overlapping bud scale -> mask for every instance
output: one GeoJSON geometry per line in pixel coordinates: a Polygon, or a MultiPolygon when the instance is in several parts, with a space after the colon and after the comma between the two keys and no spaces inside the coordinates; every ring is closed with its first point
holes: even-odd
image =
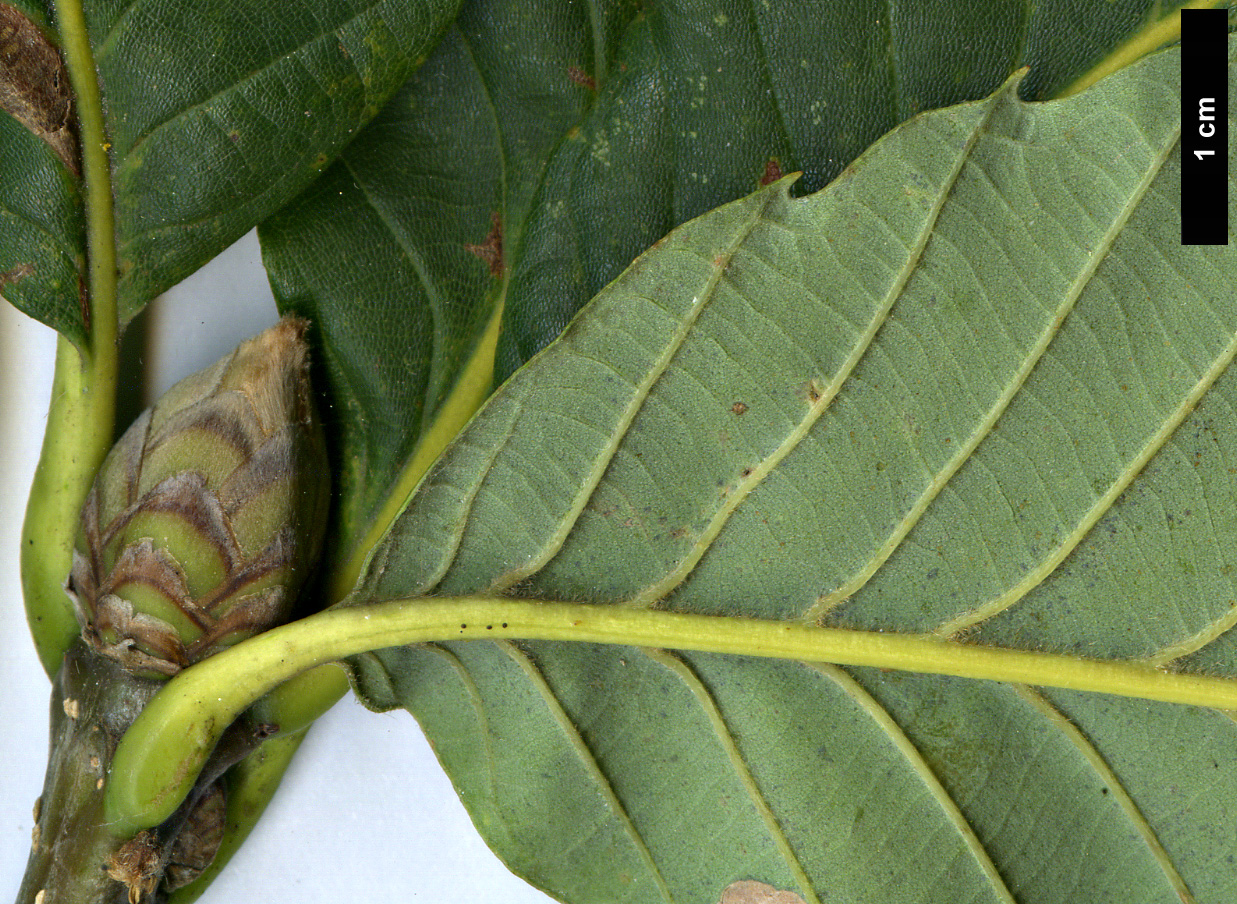
{"type": "Polygon", "coordinates": [[[88,644],[140,674],[170,675],[226,646],[285,621],[320,544],[329,492],[322,438],[312,413],[302,321],[288,317],[213,366],[181,381],[137,419],[108,455],[85,504],[69,585],[88,644]]]}

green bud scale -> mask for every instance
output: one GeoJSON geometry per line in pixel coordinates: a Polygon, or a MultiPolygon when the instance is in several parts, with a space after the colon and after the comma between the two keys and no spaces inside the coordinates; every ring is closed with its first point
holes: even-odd
{"type": "Polygon", "coordinates": [[[319,551],[330,495],[322,433],[312,411],[304,320],[286,318],[211,367],[181,381],[138,418],[108,454],[85,501],[67,588],[82,626],[81,640],[71,646],[57,675],[50,762],[20,904],[148,904],[189,882],[209,866],[224,836],[226,818],[225,775],[278,727],[243,716],[225,732],[200,779],[170,818],[135,837],[116,837],[105,818],[105,785],[119,741],[166,678],[229,645],[288,620],[319,551]]]}
{"type": "Polygon", "coordinates": [[[323,442],[311,412],[302,321],[287,318],[209,368],[182,380],[132,425],[108,455],[85,502],[69,586],[88,644],[138,673],[170,675],[226,646],[285,621],[319,545],[328,497],[323,442]]]}

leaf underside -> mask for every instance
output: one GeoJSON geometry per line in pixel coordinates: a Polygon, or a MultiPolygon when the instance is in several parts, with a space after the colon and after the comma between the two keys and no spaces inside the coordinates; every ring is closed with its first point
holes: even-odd
{"type": "Polygon", "coordinates": [[[890,12],[885,1],[785,0],[640,4],[625,0],[581,4],[550,0],[503,4],[469,0],[431,55],[322,178],[260,228],[263,254],[280,308],[314,321],[338,487],[331,546],[335,558],[364,554],[365,535],[388,496],[407,493],[411,476],[403,472],[475,350],[492,312],[501,306],[503,321],[496,373],[504,378],[557,335],[579,308],[657,239],[684,220],[752,191],[764,180],[800,169],[803,193],[823,186],[878,137],[921,110],[984,97],[1021,66],[1031,66],[1020,93],[1040,100],[1074,79],[1140,26],[1172,6],[1137,1],[1102,7],[1065,0],[1034,4],[1019,0],[970,5],[922,3],[890,12]]]}
{"type": "MultiPolygon", "coordinates": [[[[1237,265],[1231,248],[1179,245],[1178,57],[1162,53],[1065,102],[1023,104],[1011,84],[986,101],[920,116],[883,139],[822,193],[792,201],[784,180],[678,228],[604,290],[555,343],[504,385],[429,474],[373,558],[354,603],[436,594],[495,594],[813,622],[871,631],[945,634],[975,643],[1159,663],[1181,669],[1233,675],[1237,387],[1237,306],[1229,290],[1237,265]]],[[[517,872],[566,901],[716,902],[731,881],[752,878],[816,901],[1233,901],[1237,888],[1233,867],[1237,724],[1215,711],[1005,685],[814,664],[571,644],[479,642],[386,650],[354,660],[361,692],[375,707],[407,706],[421,721],[486,839],[517,872]]]]}

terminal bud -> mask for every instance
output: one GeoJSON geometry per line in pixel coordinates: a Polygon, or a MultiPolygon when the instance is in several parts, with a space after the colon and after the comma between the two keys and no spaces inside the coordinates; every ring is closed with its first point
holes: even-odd
{"type": "Polygon", "coordinates": [[[168,676],[222,648],[285,621],[320,545],[328,497],[328,473],[321,434],[312,412],[303,321],[287,317],[212,366],[181,381],[138,418],[110,452],[85,503],[68,586],[88,645],[139,675],[168,676]]]}

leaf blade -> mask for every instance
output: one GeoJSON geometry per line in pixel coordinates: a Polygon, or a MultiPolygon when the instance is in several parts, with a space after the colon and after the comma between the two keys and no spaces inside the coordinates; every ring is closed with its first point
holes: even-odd
{"type": "Polygon", "coordinates": [[[276,17],[264,3],[158,3],[136,0],[122,5],[97,1],[86,11],[100,78],[106,92],[116,194],[122,320],[127,321],[153,296],[188,274],[300,192],[330,163],[355,132],[378,112],[453,16],[459,0],[421,0],[413,5],[377,0],[333,0],[327,4],[283,3],[276,17]]]}
{"type": "Polygon", "coordinates": [[[87,341],[83,301],[85,232],[81,197],[76,181],[43,141],[6,114],[0,114],[0,154],[6,162],[0,173],[0,255],[0,294],[21,311],[61,332],[81,349],[87,341]]]}
{"type": "MultiPolygon", "coordinates": [[[[1010,96],[914,121],[882,143],[813,203],[790,200],[778,185],[678,229],[604,292],[561,338],[496,395],[427,477],[375,558],[355,602],[441,594],[491,594],[616,604],[630,601],[676,567],[761,461],[777,462],[741,501],[672,594],[647,597],[672,610],[801,619],[821,594],[813,553],[845,544],[854,524],[871,526],[854,545],[861,565],[949,461],[975,462],[1018,404],[1047,406],[1037,381],[1077,359],[1077,342],[1127,297],[1107,290],[1113,260],[1154,249],[1159,292],[1138,294],[1128,311],[1157,295],[1178,304],[1191,296],[1179,268],[1157,265],[1168,254],[1163,208],[1171,196],[1175,60],[1165,54],[1077,103],[1028,107],[1010,96]],[[903,378],[898,387],[922,387],[924,399],[902,408],[882,399],[865,443],[833,441],[865,422],[853,414],[900,353],[924,374],[932,350],[909,341],[906,324],[933,312],[941,294],[979,285],[992,286],[956,347],[943,342],[936,352],[973,363],[970,382],[941,367],[955,385],[903,378]],[[1060,217],[1055,239],[1043,229],[1020,249],[990,226],[950,233],[963,219],[1008,218],[1017,238],[1049,208],[1071,209],[1070,189],[1093,185],[1089,218],[1060,217]],[[1040,178],[1012,202],[994,189],[1003,171],[1025,176],[1041,150],[1040,173],[1077,155],[1079,173],[1105,160],[1109,182],[1040,178]],[[1114,107],[1150,136],[1139,153],[1120,129],[1105,130],[1108,153],[1079,154],[1072,137],[1114,107]],[[897,495],[868,490],[882,460],[920,478],[897,495]],[[803,474],[842,475],[852,469],[848,492],[823,492],[803,474]],[[837,374],[839,391],[810,430],[795,434],[837,374]],[[813,230],[849,241],[850,255],[810,240],[813,230]],[[828,277],[774,279],[790,262],[828,277]],[[874,197],[902,215],[863,219],[874,197]],[[695,305],[717,273],[721,294],[705,309],[695,305]],[[956,355],[982,335],[993,336],[985,355],[956,355]],[[1004,282],[979,276],[1012,272],[1040,292],[1004,282]],[[919,255],[913,224],[932,223],[919,255]],[[942,402],[986,385],[966,406],[942,402]],[[884,522],[863,512],[869,500],[885,508],[884,522]],[[936,165],[936,182],[906,160],[936,165]]],[[[854,669],[835,673],[870,740],[860,758],[822,768],[829,782],[856,782],[847,796],[827,793],[810,750],[838,736],[842,704],[823,701],[819,677],[804,684],[802,665],[533,643],[523,646],[560,700],[632,819],[651,840],[663,831],[637,786],[666,771],[694,790],[735,772],[735,750],[752,770],[747,787],[753,844],[723,844],[730,858],[708,875],[690,874],[682,853],[650,840],[649,849],[677,899],[711,902],[732,879],[749,878],[810,894],[879,894],[890,900],[1073,900],[1081,887],[1091,896],[1170,902],[1209,884],[1207,868],[1177,854],[1203,829],[1200,818],[1171,818],[1138,771],[1166,745],[1190,742],[1188,730],[1169,731],[1142,750],[1128,714],[1138,709],[1172,725],[1173,706],[1101,702],[1117,715],[1094,729],[1094,712],[1060,691],[1040,698],[1009,687],[854,669]],[[653,664],[675,674],[686,704],[665,725],[672,736],[688,718],[712,724],[710,742],[628,740],[626,728],[643,720],[657,726],[667,693],[649,676],[653,664]],[[699,774],[684,766],[684,751],[707,749],[699,774]],[[1005,747],[992,738],[994,727],[1030,737],[1005,747]],[[871,762],[898,780],[877,792],[871,762]],[[1061,846],[1085,823],[1091,846],[1061,846]],[[875,801],[878,825],[864,827],[863,801],[875,801]]],[[[1156,418],[1132,420],[1123,445],[1154,450],[1221,394],[1235,330],[1229,295],[1210,294],[1207,320],[1187,304],[1169,346],[1181,366],[1159,371],[1156,418]]],[[[897,547],[872,573],[918,576],[916,595],[854,597],[838,622],[866,632],[938,624],[926,568],[907,571],[897,547]]],[[[553,858],[521,850],[512,866],[569,901],[614,894],[612,884],[582,886],[553,858]]],[[[662,793],[661,807],[691,824],[692,858],[714,856],[714,811],[662,793]]],[[[363,690],[376,680],[405,682],[411,649],[381,653],[359,665],[363,690]]],[[[395,692],[380,702],[412,706],[432,736],[445,740],[459,729],[454,715],[395,692]]],[[[957,467],[923,511],[955,522],[957,467]]],[[[1038,619],[1015,607],[1003,645],[1024,648],[1038,619]]],[[[1107,365],[1078,368],[1093,393],[1113,378],[1107,365]]],[[[454,775],[460,755],[506,760],[501,749],[442,753],[454,775]]],[[[1222,249],[1213,255],[1205,286],[1235,263],[1222,249]]],[[[1073,494],[1086,510],[1113,483],[1073,494]]],[[[1102,637],[1094,629],[1070,642],[1093,653],[1102,637]]],[[[1118,635],[1106,655],[1133,659],[1133,648],[1118,635]]],[[[945,324],[967,324],[956,303],[940,317],[945,324]]],[[[1053,499],[1080,480],[1063,469],[1053,499]]],[[[530,822],[563,818],[559,807],[527,816],[530,822]]],[[[1109,476],[1137,487],[1128,463],[1109,476]]],[[[1052,472],[1026,469],[1032,480],[1051,487],[1052,472]]],[[[486,700],[490,678],[469,672],[486,700]]]]}

